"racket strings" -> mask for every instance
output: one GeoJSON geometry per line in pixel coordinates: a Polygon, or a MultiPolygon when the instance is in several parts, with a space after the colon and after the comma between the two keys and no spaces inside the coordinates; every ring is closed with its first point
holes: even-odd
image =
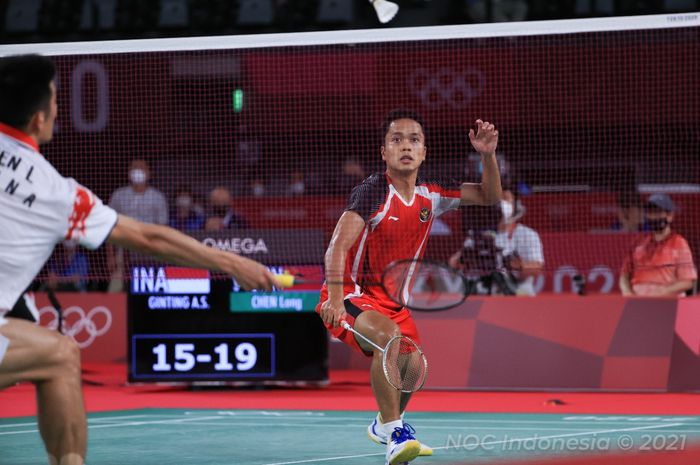
{"type": "Polygon", "coordinates": [[[424,355],[413,341],[408,338],[402,337],[397,337],[390,342],[386,349],[384,359],[385,365],[385,369],[389,382],[396,388],[406,392],[414,392],[420,389],[424,382],[427,371],[427,367],[424,355]]]}
{"type": "Polygon", "coordinates": [[[383,276],[383,287],[392,301],[400,305],[416,310],[436,310],[454,307],[464,301],[469,292],[468,282],[458,270],[451,269],[443,264],[418,260],[401,260],[393,263],[385,272],[383,276]]]}

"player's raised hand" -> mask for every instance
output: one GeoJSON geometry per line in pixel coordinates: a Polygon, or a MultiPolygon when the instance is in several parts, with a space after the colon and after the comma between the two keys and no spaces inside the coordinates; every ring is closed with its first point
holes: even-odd
{"type": "Polygon", "coordinates": [[[474,129],[470,129],[469,134],[469,138],[475,150],[483,155],[495,154],[498,140],[498,132],[493,124],[478,119],[476,122],[477,129],[475,134],[474,129]]]}

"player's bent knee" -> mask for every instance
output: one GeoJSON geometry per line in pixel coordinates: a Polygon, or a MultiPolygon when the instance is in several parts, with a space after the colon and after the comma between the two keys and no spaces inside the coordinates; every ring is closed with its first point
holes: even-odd
{"type": "Polygon", "coordinates": [[[391,338],[401,334],[400,329],[396,323],[386,316],[375,312],[365,312],[356,319],[355,326],[357,330],[371,338],[377,344],[381,346],[386,345],[391,338]]]}
{"type": "Polygon", "coordinates": [[[70,375],[80,375],[80,350],[77,344],[72,338],[64,336],[58,336],[55,345],[56,350],[53,355],[52,360],[53,364],[63,370],[67,370],[65,374],[70,375]]]}
{"type": "Polygon", "coordinates": [[[379,345],[386,346],[393,336],[394,337],[400,335],[400,331],[397,325],[392,323],[393,324],[384,328],[380,328],[376,333],[377,340],[379,341],[379,345]]]}

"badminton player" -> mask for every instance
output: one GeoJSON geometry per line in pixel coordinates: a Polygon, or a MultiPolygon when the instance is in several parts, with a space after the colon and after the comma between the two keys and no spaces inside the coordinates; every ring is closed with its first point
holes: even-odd
{"type": "Polygon", "coordinates": [[[25,381],[35,383],[37,393],[39,430],[47,451],[50,465],[83,465],[86,454],[86,420],[81,390],[80,353],[73,340],[23,320],[3,317],[17,301],[51,254],[55,244],[64,240],[71,240],[93,249],[106,242],[149,254],[176,264],[227,272],[245,287],[271,290],[275,278],[264,266],[252,260],[204,246],[196,240],[165,226],[148,225],[118,214],[87,189],[72,179],[62,177],[38,151],[39,144],[50,142],[57,112],[54,65],[49,59],[36,55],[0,58],[0,389],[25,381]]]}
{"type": "Polygon", "coordinates": [[[495,154],[499,134],[492,123],[476,120],[476,131],[470,129],[469,137],[473,147],[482,155],[483,171],[481,183],[427,182],[419,178],[419,169],[426,157],[427,151],[422,121],[414,112],[396,109],[387,116],[382,129],[381,155],[386,164],[386,172],[372,175],[352,190],[347,208],[338,221],[325,256],[326,278],[317,310],[331,334],[357,350],[372,358],[370,373],[372,387],[380,412],[367,430],[374,442],[387,444],[386,463],[393,465],[410,461],[419,455],[432,455],[432,450],[415,440],[413,429],[402,421],[402,415],[410,396],[400,393],[388,383],[383,372],[381,353],[339,326],[342,319],[380,346],[385,346],[393,335],[402,334],[420,342],[416,327],[408,309],[399,307],[376,286],[364,286],[363,282],[376,282],[391,262],[402,259],[417,259],[423,256],[433,220],[442,213],[466,204],[489,205],[499,202],[502,194],[499,171],[495,154]]]}

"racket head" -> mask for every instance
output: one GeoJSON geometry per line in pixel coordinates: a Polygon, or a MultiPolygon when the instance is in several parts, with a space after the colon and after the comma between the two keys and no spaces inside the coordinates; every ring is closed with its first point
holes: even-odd
{"type": "Polygon", "coordinates": [[[394,336],[389,341],[384,350],[382,358],[382,363],[385,376],[388,382],[396,389],[404,393],[412,393],[421,389],[426,381],[428,367],[427,360],[419,345],[407,336],[394,336]]]}
{"type": "Polygon", "coordinates": [[[454,269],[443,263],[435,261],[419,259],[407,259],[393,262],[383,271],[381,282],[382,288],[389,298],[398,305],[417,311],[436,311],[449,309],[461,304],[467,298],[471,291],[471,285],[468,279],[458,270],[454,269]]]}

